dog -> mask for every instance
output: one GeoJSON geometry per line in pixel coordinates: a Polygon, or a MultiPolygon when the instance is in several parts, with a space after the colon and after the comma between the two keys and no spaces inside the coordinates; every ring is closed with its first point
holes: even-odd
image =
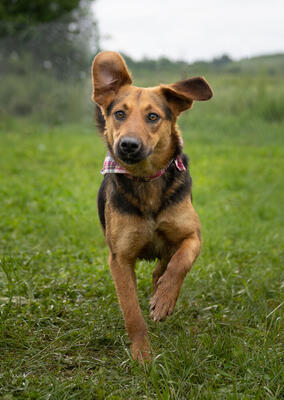
{"type": "Polygon", "coordinates": [[[94,58],[92,69],[93,92],[91,97],[98,107],[97,122],[99,130],[104,136],[108,150],[102,171],[104,178],[98,193],[98,211],[101,224],[109,249],[109,263],[119,302],[124,317],[126,329],[131,342],[131,353],[133,358],[141,362],[151,359],[151,347],[146,325],[139,304],[136,285],[135,265],[136,259],[158,260],[152,275],[153,295],[150,301],[150,314],[154,321],[162,321],[172,314],[184,279],[200,252],[202,243],[200,222],[192,203],[191,191],[192,183],[188,168],[188,158],[182,151],[182,138],[176,124],[179,113],[191,108],[194,101],[209,100],[213,94],[209,85],[203,77],[196,77],[171,84],[147,88],[133,87],[131,75],[123,58],[117,52],[103,51],[94,58]]]}

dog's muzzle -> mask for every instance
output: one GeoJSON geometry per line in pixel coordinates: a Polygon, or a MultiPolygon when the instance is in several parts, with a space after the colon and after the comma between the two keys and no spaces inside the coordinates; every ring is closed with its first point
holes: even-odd
{"type": "Polygon", "coordinates": [[[148,154],[142,142],[142,141],[135,137],[131,136],[123,136],[119,141],[116,146],[116,150],[115,152],[117,156],[118,157],[124,162],[129,164],[133,164],[138,162],[142,160],[147,157],[148,154]]]}

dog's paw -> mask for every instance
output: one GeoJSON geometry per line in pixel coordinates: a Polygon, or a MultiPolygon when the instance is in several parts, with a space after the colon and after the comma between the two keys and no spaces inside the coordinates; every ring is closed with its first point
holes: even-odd
{"type": "Polygon", "coordinates": [[[150,342],[146,339],[147,340],[143,340],[133,341],[133,342],[131,346],[131,352],[133,359],[138,361],[141,365],[141,363],[151,361],[152,358],[151,353],[151,349],[149,343],[150,342]]]}
{"type": "Polygon", "coordinates": [[[173,279],[169,279],[166,273],[158,280],[154,294],[150,301],[150,314],[151,318],[155,321],[161,321],[165,320],[167,316],[169,316],[173,313],[174,309],[179,293],[180,289],[180,285],[177,284],[173,279]]]}

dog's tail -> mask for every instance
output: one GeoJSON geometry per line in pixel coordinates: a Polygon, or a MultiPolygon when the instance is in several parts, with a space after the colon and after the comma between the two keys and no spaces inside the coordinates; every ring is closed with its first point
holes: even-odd
{"type": "Polygon", "coordinates": [[[106,125],[104,116],[103,115],[100,107],[96,104],[95,113],[95,121],[97,129],[100,135],[104,135],[105,125],[106,125]]]}

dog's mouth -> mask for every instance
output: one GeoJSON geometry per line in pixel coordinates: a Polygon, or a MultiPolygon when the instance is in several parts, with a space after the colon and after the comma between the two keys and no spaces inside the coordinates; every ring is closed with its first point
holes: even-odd
{"type": "Polygon", "coordinates": [[[114,152],[117,158],[118,158],[123,162],[127,164],[136,164],[145,159],[152,153],[152,149],[146,148],[144,144],[138,139],[130,136],[126,136],[121,139],[115,146],[115,150],[114,152]]]}
{"type": "Polygon", "coordinates": [[[115,152],[116,156],[122,161],[127,164],[135,164],[140,162],[147,158],[152,152],[152,150],[147,150],[149,151],[144,151],[134,156],[135,155],[126,155],[122,154],[119,152],[115,152]]]}

